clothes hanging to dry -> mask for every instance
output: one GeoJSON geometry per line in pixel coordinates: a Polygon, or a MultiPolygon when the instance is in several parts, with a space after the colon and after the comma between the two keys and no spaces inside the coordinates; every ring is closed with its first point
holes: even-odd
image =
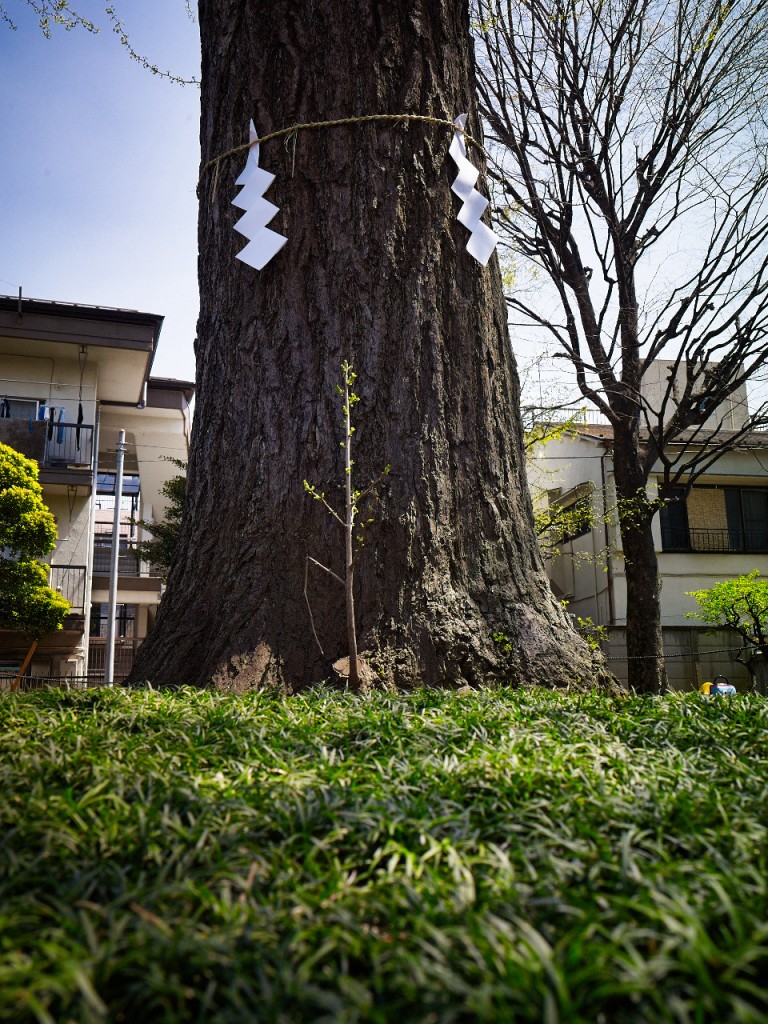
{"type": "Polygon", "coordinates": [[[65,410],[62,406],[59,411],[58,420],[59,425],[57,432],[56,443],[60,445],[65,443],[66,431],[63,425],[62,425],[65,419],[65,410]]]}

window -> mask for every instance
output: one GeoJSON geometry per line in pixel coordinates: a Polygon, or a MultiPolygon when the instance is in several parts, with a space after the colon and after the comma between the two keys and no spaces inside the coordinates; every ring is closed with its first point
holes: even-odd
{"type": "Polygon", "coordinates": [[[566,543],[589,533],[592,527],[593,513],[590,498],[587,496],[572,504],[561,509],[563,517],[560,543],[566,543]]]}
{"type": "MultiPolygon", "coordinates": [[[[115,635],[122,638],[133,637],[135,632],[136,605],[128,604],[117,604],[115,620],[116,627],[115,635]]],[[[108,604],[91,604],[90,636],[105,638],[108,632],[108,604]]]]}
{"type": "Polygon", "coordinates": [[[564,544],[588,534],[592,529],[594,518],[592,499],[592,485],[587,483],[579,485],[563,494],[558,490],[549,492],[549,506],[547,514],[547,528],[553,543],[564,544]]]}
{"type": "Polygon", "coordinates": [[[730,546],[731,550],[757,552],[768,551],[768,490],[744,488],[725,488],[725,497],[730,546]]]}
{"type": "Polygon", "coordinates": [[[674,488],[669,496],[669,503],[662,506],[660,517],[662,536],[662,547],[664,551],[690,551],[690,540],[687,505],[684,496],[684,488],[674,488]]]}
{"type": "Polygon", "coordinates": [[[0,396],[0,418],[6,418],[28,420],[33,420],[37,419],[39,402],[37,400],[16,398],[8,396],[0,396]]]}
{"type": "Polygon", "coordinates": [[[662,508],[660,517],[663,551],[714,553],[745,552],[751,553],[768,552],[768,488],[752,488],[701,486],[692,488],[686,498],[682,499],[683,489],[677,489],[677,499],[662,508]]]}

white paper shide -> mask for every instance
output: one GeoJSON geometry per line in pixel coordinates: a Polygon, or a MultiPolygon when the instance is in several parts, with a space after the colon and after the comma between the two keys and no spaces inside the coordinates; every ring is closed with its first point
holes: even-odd
{"type": "Polygon", "coordinates": [[[480,219],[490,202],[474,188],[480,173],[468,159],[463,133],[466,124],[467,114],[462,114],[453,121],[458,130],[454,133],[449,152],[458,169],[458,174],[451,187],[452,191],[462,200],[462,206],[457,216],[458,220],[471,232],[467,245],[467,251],[485,267],[498,242],[498,236],[480,219]]]}
{"type": "MultiPolygon", "coordinates": [[[[246,165],[235,183],[243,187],[231,204],[245,211],[234,226],[235,230],[250,240],[243,250],[237,254],[237,258],[259,271],[271,260],[287,241],[285,237],[267,227],[279,208],[264,198],[264,194],[276,177],[259,166],[259,145],[252,145],[248,153],[246,165]]],[[[252,120],[250,126],[250,142],[255,143],[258,137],[252,120]]]]}

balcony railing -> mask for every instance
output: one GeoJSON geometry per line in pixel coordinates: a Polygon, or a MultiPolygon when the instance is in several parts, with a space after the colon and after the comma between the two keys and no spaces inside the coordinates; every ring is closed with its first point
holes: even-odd
{"type": "MultiPolygon", "coordinates": [[[[140,559],[137,552],[138,541],[134,522],[120,522],[119,533],[119,543],[118,576],[149,578],[160,580],[165,576],[165,570],[140,559]]],[[[93,574],[97,576],[109,576],[111,569],[113,523],[97,522],[95,528],[93,555],[93,574]]]]}
{"type": "Polygon", "coordinates": [[[48,584],[54,589],[60,592],[70,603],[72,612],[84,613],[85,607],[86,577],[86,566],[69,566],[52,565],[48,584]]]}
{"type": "MultiPolygon", "coordinates": [[[[108,576],[111,570],[112,548],[112,535],[98,535],[94,538],[93,561],[93,574],[97,576],[108,576]]],[[[137,577],[141,575],[140,569],[141,565],[133,544],[127,543],[121,539],[118,560],[118,575],[137,577]]]]}
{"type": "Polygon", "coordinates": [[[683,528],[672,528],[662,525],[662,549],[666,552],[697,553],[763,553],[768,552],[768,524],[763,528],[744,530],[735,529],[683,528]]]}
{"type": "Polygon", "coordinates": [[[47,428],[44,455],[44,465],[48,468],[91,468],[93,455],[93,426],[61,423],[47,428]]]}
{"type": "Polygon", "coordinates": [[[67,423],[50,424],[46,421],[18,418],[0,418],[0,442],[7,444],[28,457],[37,461],[42,469],[72,469],[85,470],[93,468],[93,441],[94,429],[92,425],[67,423]]]}

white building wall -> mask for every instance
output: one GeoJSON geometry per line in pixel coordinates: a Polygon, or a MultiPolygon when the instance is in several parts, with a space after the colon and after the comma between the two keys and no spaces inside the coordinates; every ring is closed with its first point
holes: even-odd
{"type": "Polygon", "coordinates": [[[54,407],[57,423],[60,409],[64,411],[64,422],[70,424],[77,423],[78,403],[83,402],[83,423],[93,425],[95,421],[96,407],[96,366],[92,362],[89,366],[86,355],[82,364],[77,359],[60,357],[50,358],[2,354],[2,375],[0,379],[0,395],[35,400],[42,404],[54,407]],[[82,371],[82,399],[81,394],[81,367],[82,371]]]}
{"type": "MultiPolygon", "coordinates": [[[[578,435],[547,443],[530,462],[529,477],[535,501],[546,502],[547,492],[559,489],[563,494],[585,484],[592,485],[597,511],[612,510],[611,522],[606,526],[598,521],[591,532],[561,547],[562,554],[546,565],[556,594],[569,598],[568,611],[611,628],[611,640],[606,649],[610,668],[621,678],[626,678],[622,627],[626,624],[627,591],[615,503],[612,460],[598,440],[578,435]],[[604,564],[591,557],[602,552],[606,555],[604,564]]],[[[662,552],[661,522],[657,514],[653,524],[661,578],[661,608],[668,672],[672,685],[685,690],[723,673],[743,691],[751,684],[748,670],[736,661],[739,639],[727,631],[710,634],[697,620],[686,617],[698,607],[689,593],[757,569],[768,578],[768,553],[662,552]]],[[[733,451],[718,461],[712,472],[699,479],[698,485],[768,488],[768,443],[765,448],[733,451]]],[[[714,530],[725,528],[714,513],[707,517],[707,495],[703,493],[695,496],[697,511],[714,530]]],[[[649,496],[657,493],[656,477],[649,480],[649,496]]]]}
{"type": "MultiPolygon", "coordinates": [[[[675,365],[673,361],[655,360],[647,369],[643,377],[641,388],[643,397],[653,411],[657,413],[661,411],[675,365]]],[[[746,384],[744,384],[719,406],[716,412],[704,424],[705,428],[712,428],[721,423],[724,429],[729,430],[741,429],[748,416],[748,400],[746,384]]],[[[686,366],[682,361],[678,366],[672,382],[671,392],[664,408],[664,418],[666,422],[671,418],[684,391],[686,380],[686,366]]],[[[703,373],[696,385],[697,391],[702,392],[706,386],[703,373]]]]}

